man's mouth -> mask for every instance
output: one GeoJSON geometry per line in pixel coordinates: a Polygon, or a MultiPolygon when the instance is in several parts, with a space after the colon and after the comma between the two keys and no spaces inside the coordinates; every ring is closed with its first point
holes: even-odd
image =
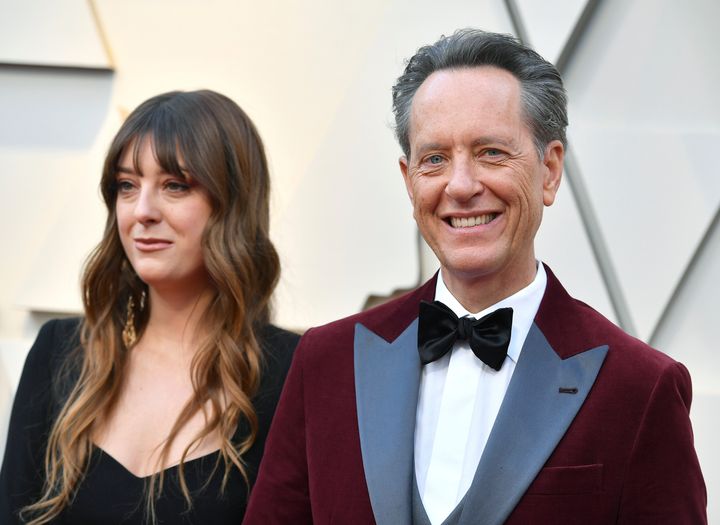
{"type": "Polygon", "coordinates": [[[466,228],[480,225],[484,225],[489,223],[495,219],[498,215],[498,213],[488,213],[490,214],[485,214],[474,217],[450,217],[449,220],[450,223],[453,228],[466,228]]]}

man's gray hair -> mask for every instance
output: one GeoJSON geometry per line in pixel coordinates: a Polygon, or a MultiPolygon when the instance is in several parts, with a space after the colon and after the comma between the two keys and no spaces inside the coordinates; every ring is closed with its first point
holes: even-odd
{"type": "Polygon", "coordinates": [[[521,87],[521,97],[525,119],[532,131],[535,145],[542,160],[546,145],[553,140],[560,140],[566,147],[567,100],[561,77],[555,66],[545,60],[536,52],[522,44],[511,35],[492,33],[469,28],[459,30],[447,37],[443,36],[436,43],[422,47],[408,61],[403,75],[399,77],[392,89],[396,136],[405,155],[410,158],[409,128],[412,99],[420,86],[432,73],[440,70],[484,66],[493,66],[509,71],[519,80],[521,87]]]}

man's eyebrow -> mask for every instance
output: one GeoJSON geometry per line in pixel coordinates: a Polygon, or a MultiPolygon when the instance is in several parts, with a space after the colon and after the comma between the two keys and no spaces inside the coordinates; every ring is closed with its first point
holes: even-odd
{"type": "Polygon", "coordinates": [[[418,147],[417,150],[418,154],[422,154],[428,151],[435,150],[441,150],[445,148],[442,144],[438,143],[427,143],[418,147]]]}
{"type": "Polygon", "coordinates": [[[513,148],[515,145],[514,141],[495,136],[482,136],[475,139],[472,143],[472,147],[476,147],[489,144],[497,144],[502,145],[513,148]]]}
{"type": "MultiPolygon", "coordinates": [[[[472,141],[471,145],[473,148],[489,144],[495,144],[502,145],[509,148],[516,148],[515,142],[511,139],[510,140],[496,136],[488,135],[478,137],[472,141]]],[[[440,143],[436,142],[423,144],[417,148],[417,154],[421,155],[429,151],[446,149],[447,147],[440,143]]]]}

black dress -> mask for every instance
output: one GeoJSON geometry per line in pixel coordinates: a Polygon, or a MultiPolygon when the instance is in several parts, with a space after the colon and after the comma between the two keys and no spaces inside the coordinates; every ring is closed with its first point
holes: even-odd
{"type": "MultiPolygon", "coordinates": [[[[4,459],[0,476],[0,525],[20,523],[17,511],[40,497],[44,478],[43,463],[47,439],[53,422],[69,389],[57,380],[58,372],[72,350],[78,347],[78,319],[52,320],[43,326],[27,357],[13,405],[4,459]]],[[[232,469],[224,493],[220,490],[224,469],[223,461],[207,483],[219,453],[215,452],[185,463],[185,478],[193,498],[192,510],[188,511],[177,480],[178,467],[166,468],[163,493],[156,501],[157,524],[240,524],[245,510],[250,489],[237,469],[232,469]]],[[[136,477],[106,453],[96,447],[92,453],[86,474],[71,505],[52,523],[81,525],[144,524],[144,495],[147,478],[136,477]]],[[[265,356],[260,388],[254,399],[259,425],[256,441],[251,449],[243,456],[251,485],[255,480],[269,427],[299,336],[269,324],[260,334],[260,343],[265,356]]],[[[236,433],[236,439],[247,434],[247,427],[241,423],[236,433]]]]}

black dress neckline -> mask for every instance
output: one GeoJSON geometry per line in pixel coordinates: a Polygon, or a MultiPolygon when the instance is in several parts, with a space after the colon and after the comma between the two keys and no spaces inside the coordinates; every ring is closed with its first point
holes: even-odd
{"type": "MultiPolygon", "coordinates": [[[[114,464],[118,470],[135,479],[145,481],[149,480],[153,475],[157,475],[161,473],[167,474],[172,471],[176,471],[179,467],[180,463],[176,463],[156,472],[143,476],[139,476],[135,474],[111,454],[101,447],[93,443],[92,446],[94,455],[107,458],[108,462],[114,464]]],[[[204,462],[211,458],[215,461],[220,452],[220,448],[206,454],[187,460],[183,462],[186,469],[195,462],[204,462]]]]}

